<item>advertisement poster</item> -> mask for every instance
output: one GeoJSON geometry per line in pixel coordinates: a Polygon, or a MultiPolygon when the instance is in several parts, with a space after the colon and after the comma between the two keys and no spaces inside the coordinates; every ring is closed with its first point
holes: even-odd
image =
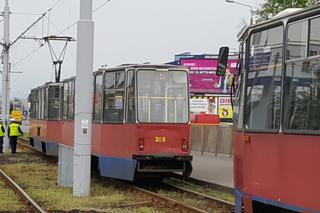
{"type": "Polygon", "coordinates": [[[220,119],[232,119],[233,117],[233,113],[232,108],[231,101],[230,97],[219,97],[218,103],[218,112],[220,119]]]}
{"type": "Polygon", "coordinates": [[[228,65],[225,76],[217,76],[216,73],[218,59],[191,59],[185,58],[180,60],[180,64],[189,68],[190,72],[189,71],[190,87],[190,93],[219,93],[221,94],[230,92],[230,90],[233,78],[236,72],[237,64],[237,60],[229,60],[228,65]]]}
{"type": "Polygon", "coordinates": [[[217,105],[217,97],[195,97],[190,99],[190,112],[196,114],[202,113],[211,114],[218,114],[217,105]]]}

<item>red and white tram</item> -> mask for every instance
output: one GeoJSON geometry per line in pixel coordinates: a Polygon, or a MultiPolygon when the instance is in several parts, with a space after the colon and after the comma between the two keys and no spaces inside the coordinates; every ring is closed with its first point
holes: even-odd
{"type": "MultiPolygon", "coordinates": [[[[92,150],[93,162],[97,163],[102,176],[131,180],[137,177],[154,175],[163,176],[171,172],[182,172],[185,176],[190,175],[192,158],[190,154],[189,133],[189,99],[188,70],[182,67],[162,65],[127,65],[109,69],[99,69],[94,75],[94,82],[94,102],[92,140],[92,150]]],[[[75,78],[69,78],[60,83],[48,83],[31,91],[30,98],[31,107],[30,138],[31,146],[50,155],[58,155],[58,145],[73,147],[74,141],[74,104],[75,78]]]]}
{"type": "Polygon", "coordinates": [[[235,191],[236,197],[236,212],[240,213],[243,206],[245,212],[320,212],[320,172],[319,168],[320,156],[320,5],[288,14],[283,14],[265,22],[250,26],[240,35],[241,47],[241,63],[235,100],[235,113],[234,168],[235,191]]]}

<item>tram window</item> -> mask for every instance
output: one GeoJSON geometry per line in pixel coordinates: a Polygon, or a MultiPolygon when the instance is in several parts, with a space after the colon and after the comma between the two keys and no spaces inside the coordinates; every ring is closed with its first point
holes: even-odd
{"type": "Polygon", "coordinates": [[[117,72],[116,75],[116,83],[115,81],[116,85],[116,89],[122,89],[124,88],[125,80],[125,72],[117,72]]]}
{"type": "Polygon", "coordinates": [[[67,119],[68,113],[68,97],[69,83],[67,82],[65,82],[63,88],[63,110],[62,117],[65,121],[67,119]]]}
{"type": "Polygon", "coordinates": [[[75,91],[75,81],[73,80],[72,79],[69,83],[68,100],[68,120],[73,120],[74,118],[74,107],[75,91]]]}
{"type": "Polygon", "coordinates": [[[39,89],[39,113],[38,117],[39,119],[43,119],[43,102],[44,104],[43,99],[43,89],[41,89],[43,88],[39,89]]]}
{"type": "Polygon", "coordinates": [[[308,28],[308,22],[306,21],[302,21],[295,23],[291,24],[288,26],[287,35],[287,55],[286,59],[288,60],[307,57],[306,56],[308,28]]]}
{"type": "Polygon", "coordinates": [[[319,108],[320,104],[320,58],[314,58],[295,62],[288,62],[287,65],[285,83],[284,107],[285,111],[284,116],[284,130],[307,131],[320,131],[320,112],[319,108]]]}
{"type": "Polygon", "coordinates": [[[283,26],[279,26],[273,28],[252,34],[250,38],[249,67],[246,83],[246,101],[244,123],[246,129],[267,131],[279,129],[280,115],[280,105],[281,83],[281,72],[282,68],[281,64],[282,60],[283,32],[283,26]]]}
{"type": "Polygon", "coordinates": [[[28,100],[30,103],[30,108],[29,110],[30,118],[34,118],[34,110],[35,106],[34,99],[34,90],[32,90],[30,95],[29,96],[28,100]]]}
{"type": "Polygon", "coordinates": [[[243,100],[244,94],[243,96],[244,83],[245,65],[246,47],[246,43],[242,43],[240,46],[240,57],[241,55],[240,62],[239,72],[241,73],[235,75],[235,81],[237,82],[235,90],[233,108],[233,121],[237,129],[242,129],[243,125],[243,100]]]}
{"type": "Polygon", "coordinates": [[[48,119],[59,119],[59,96],[60,90],[59,86],[50,86],[49,88],[48,101],[49,105],[48,114],[48,119]]]}
{"type": "Polygon", "coordinates": [[[38,90],[36,89],[34,93],[34,107],[35,105],[34,110],[34,118],[36,118],[37,120],[38,117],[39,103],[38,90]]]}
{"type": "Polygon", "coordinates": [[[44,119],[47,119],[48,117],[48,87],[47,87],[43,89],[44,95],[43,93],[44,107],[44,114],[43,112],[44,116],[44,119]]]}
{"type": "Polygon", "coordinates": [[[320,22],[320,18],[315,18],[317,19],[313,19],[310,21],[310,25],[309,50],[309,56],[311,56],[320,55],[320,22]]]}
{"type": "Polygon", "coordinates": [[[104,119],[103,119],[105,123],[121,123],[123,122],[124,104],[124,79],[125,74],[124,71],[120,71],[116,72],[107,72],[105,75],[105,81],[104,102],[104,113],[103,115],[104,119]]]}
{"type": "Polygon", "coordinates": [[[95,90],[94,97],[94,121],[98,121],[99,122],[101,121],[102,109],[102,79],[103,75],[102,74],[100,75],[95,76],[95,85],[94,92],[95,90]]]}
{"type": "Polygon", "coordinates": [[[127,122],[134,122],[136,121],[135,104],[135,74],[134,70],[130,70],[129,72],[128,70],[127,94],[127,99],[128,97],[127,104],[127,122]]]}
{"type": "Polygon", "coordinates": [[[115,74],[113,71],[112,73],[108,73],[106,74],[105,83],[105,88],[108,89],[114,89],[115,79],[115,74]]]}
{"type": "Polygon", "coordinates": [[[139,70],[137,75],[138,93],[138,120],[141,122],[164,123],[186,123],[188,120],[188,106],[187,83],[187,72],[181,71],[163,71],[143,70],[139,70]]]}

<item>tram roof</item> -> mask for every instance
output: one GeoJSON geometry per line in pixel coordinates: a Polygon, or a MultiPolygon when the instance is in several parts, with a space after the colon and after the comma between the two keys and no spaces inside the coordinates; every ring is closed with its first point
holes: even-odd
{"type": "Polygon", "coordinates": [[[110,68],[101,68],[94,72],[95,74],[98,73],[106,71],[113,71],[123,69],[134,69],[138,68],[155,69],[168,69],[172,68],[179,69],[188,69],[187,67],[183,66],[167,64],[123,64],[118,66],[110,68]]]}
{"type": "Polygon", "coordinates": [[[252,25],[246,27],[238,33],[238,40],[242,42],[244,36],[245,38],[246,36],[250,31],[262,28],[265,28],[269,26],[272,26],[277,23],[280,23],[281,21],[285,23],[292,20],[293,21],[301,19],[320,14],[320,4],[314,6],[299,10],[296,10],[292,12],[286,13],[288,14],[283,14],[284,11],[283,11],[276,15],[272,18],[263,22],[252,25]]]}
{"type": "Polygon", "coordinates": [[[46,83],[37,87],[31,89],[31,91],[40,89],[45,88],[51,86],[58,86],[62,85],[62,82],[46,82],[46,83]]]}
{"type": "MultiPolygon", "coordinates": [[[[179,69],[188,69],[187,67],[183,66],[174,65],[166,64],[123,64],[118,66],[110,68],[100,68],[96,71],[92,73],[94,74],[101,73],[105,71],[115,71],[117,70],[142,68],[151,69],[168,69],[172,68],[179,69]]],[[[64,79],[60,82],[59,83],[53,82],[47,82],[44,84],[35,88],[31,89],[31,91],[34,90],[36,90],[50,86],[54,86],[61,85],[64,83],[75,79],[75,76],[71,76],[71,77],[64,79]]]]}

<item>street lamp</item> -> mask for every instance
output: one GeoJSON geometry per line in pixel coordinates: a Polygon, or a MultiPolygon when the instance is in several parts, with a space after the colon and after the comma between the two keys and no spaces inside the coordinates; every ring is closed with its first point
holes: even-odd
{"type": "Polygon", "coordinates": [[[239,2],[232,0],[224,0],[228,3],[231,3],[240,5],[245,6],[250,8],[251,17],[250,20],[250,25],[254,24],[253,23],[253,17],[255,10],[254,12],[253,7],[247,4],[239,2]]]}

